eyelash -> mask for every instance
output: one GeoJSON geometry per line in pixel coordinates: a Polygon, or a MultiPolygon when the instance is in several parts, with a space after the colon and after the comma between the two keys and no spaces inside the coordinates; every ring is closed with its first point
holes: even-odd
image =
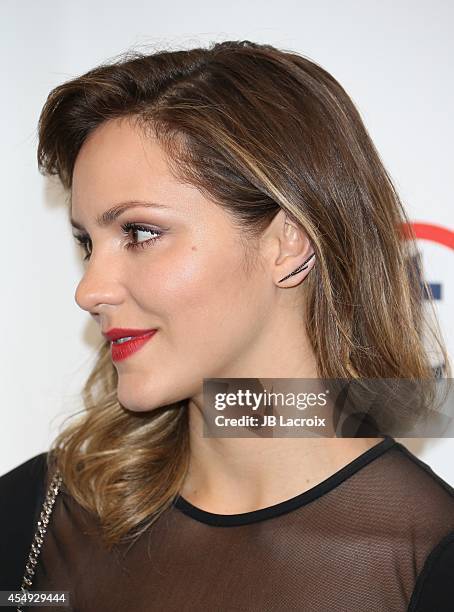
{"type": "MultiPolygon", "coordinates": [[[[121,226],[124,235],[129,236],[131,230],[138,231],[151,232],[157,234],[157,236],[141,242],[130,242],[125,245],[126,249],[146,248],[161,238],[164,233],[159,230],[145,227],[139,224],[131,223],[126,223],[121,226]]],[[[80,235],[74,235],[74,237],[78,243],[82,246],[86,254],[83,260],[85,261],[89,259],[91,254],[87,252],[87,246],[90,241],[90,239],[87,234],[82,234],[80,235]]]]}

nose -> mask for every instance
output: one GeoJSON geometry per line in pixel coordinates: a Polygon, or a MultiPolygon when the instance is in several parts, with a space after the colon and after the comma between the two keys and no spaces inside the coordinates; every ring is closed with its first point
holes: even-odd
{"type": "Polygon", "coordinates": [[[123,301],[125,289],[120,280],[120,272],[112,260],[109,260],[98,258],[95,263],[95,259],[91,259],[86,268],[83,276],[76,288],[75,295],[75,301],[80,308],[94,315],[99,314],[103,305],[118,305],[123,301]]]}

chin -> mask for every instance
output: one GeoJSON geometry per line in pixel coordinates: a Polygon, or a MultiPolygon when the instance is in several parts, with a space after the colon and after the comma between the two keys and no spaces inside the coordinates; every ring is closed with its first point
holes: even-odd
{"type": "Polygon", "coordinates": [[[144,388],[139,392],[136,382],[135,386],[119,383],[117,390],[117,398],[122,407],[132,412],[142,413],[154,411],[166,407],[173,407],[173,404],[177,404],[185,399],[186,396],[173,393],[168,395],[162,390],[157,389],[155,385],[149,389],[144,388]]]}
{"type": "Polygon", "coordinates": [[[145,390],[139,390],[137,383],[138,382],[129,384],[120,380],[117,389],[117,398],[120,404],[126,409],[133,412],[144,412],[152,410],[160,405],[155,400],[155,393],[146,393],[145,390]]]}

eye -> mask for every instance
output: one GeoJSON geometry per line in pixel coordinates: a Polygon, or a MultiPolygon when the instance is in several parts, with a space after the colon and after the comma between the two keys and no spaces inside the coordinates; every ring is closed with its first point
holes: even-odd
{"type": "MultiPolygon", "coordinates": [[[[132,235],[133,240],[125,244],[125,248],[128,249],[146,248],[161,238],[163,234],[163,231],[133,223],[126,223],[121,226],[123,235],[129,236],[132,235]],[[154,236],[142,241],[136,241],[136,236],[139,240],[142,234],[148,234],[154,234],[154,236]]],[[[92,253],[92,243],[88,234],[74,234],[74,238],[83,249],[85,253],[84,261],[89,260],[92,253]]]]}
{"type": "Polygon", "coordinates": [[[125,245],[127,249],[145,248],[162,237],[163,233],[159,230],[151,228],[137,224],[131,223],[126,223],[121,226],[124,234],[128,236],[132,233],[133,236],[139,236],[139,233],[143,233],[154,234],[154,236],[140,242],[130,242],[125,245]]]}
{"type": "Polygon", "coordinates": [[[85,234],[73,234],[73,236],[79,245],[82,247],[86,254],[84,258],[83,259],[84,261],[89,259],[91,255],[91,241],[89,237],[85,234]],[[90,245],[90,252],[88,246],[88,245],[90,245]]]}

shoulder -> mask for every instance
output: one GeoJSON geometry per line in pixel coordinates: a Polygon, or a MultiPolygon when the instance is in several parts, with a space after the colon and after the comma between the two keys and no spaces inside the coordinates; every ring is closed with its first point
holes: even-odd
{"type": "Polygon", "coordinates": [[[388,502],[392,507],[393,522],[399,535],[406,535],[412,541],[415,566],[420,570],[430,551],[448,534],[454,530],[454,488],[434,471],[430,466],[415,455],[403,444],[397,442],[391,448],[383,467],[386,471],[385,486],[385,491],[388,502]]]}
{"type": "Polygon", "coordinates": [[[33,484],[37,479],[42,478],[47,470],[47,464],[48,452],[42,452],[17,466],[6,473],[0,476],[0,492],[2,493],[14,490],[18,485],[27,483],[27,485],[33,484]]]}
{"type": "Polygon", "coordinates": [[[36,502],[41,495],[45,482],[47,472],[48,452],[43,452],[22,463],[0,477],[0,517],[3,521],[11,519],[35,506],[36,502]]]}
{"type": "Polygon", "coordinates": [[[368,503],[364,509],[369,521],[381,534],[389,536],[397,541],[405,540],[412,543],[416,549],[415,564],[419,567],[431,544],[435,545],[441,538],[454,529],[454,488],[431,468],[404,445],[392,438],[384,445],[371,448],[371,460],[356,476],[356,487],[354,493],[362,492],[365,499],[372,498],[374,503],[368,503]]]}
{"type": "Polygon", "coordinates": [[[418,522],[427,529],[431,522],[425,519],[438,517],[442,521],[451,524],[454,530],[454,488],[434,471],[430,466],[419,458],[402,443],[395,441],[394,444],[384,456],[384,460],[381,465],[382,471],[387,473],[383,486],[387,489],[396,503],[403,511],[401,518],[414,526],[418,522]]]}
{"type": "Polygon", "coordinates": [[[0,590],[18,589],[24,568],[42,502],[44,498],[47,472],[48,452],[43,452],[33,457],[7,472],[0,477],[0,590]]]}
{"type": "MultiPolygon", "coordinates": [[[[454,598],[454,488],[442,478],[426,463],[420,459],[403,444],[397,442],[390,450],[387,467],[390,499],[394,500],[395,518],[395,533],[403,536],[407,542],[411,544],[408,557],[414,572],[413,587],[408,612],[424,612],[429,609],[444,612],[452,609],[454,598]]],[[[401,541],[397,548],[402,547],[401,541]]]]}
{"type": "Polygon", "coordinates": [[[408,608],[408,612],[424,612],[428,610],[437,610],[437,612],[451,612],[454,600],[454,530],[443,537],[431,551],[427,557],[424,566],[417,579],[408,608]]]}

